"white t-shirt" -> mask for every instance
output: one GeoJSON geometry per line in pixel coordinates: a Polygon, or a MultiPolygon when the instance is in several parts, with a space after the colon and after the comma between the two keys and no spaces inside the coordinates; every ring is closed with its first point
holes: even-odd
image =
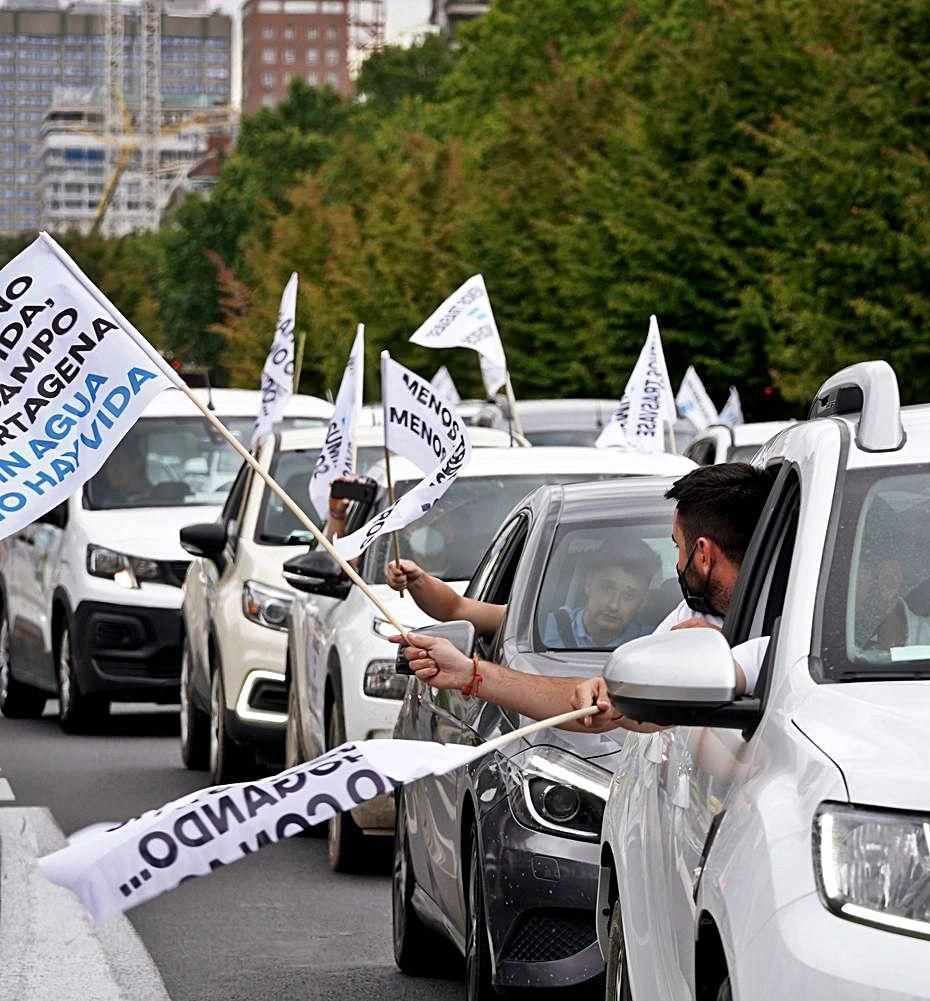
{"type": "MultiPolygon", "coordinates": [[[[732,648],[732,655],[743,671],[746,681],[746,694],[751,695],[754,691],[769,642],[769,637],[760,637],[747,641],[732,648]]],[[[655,629],[653,633],[663,633],[671,630],[674,626],[693,618],[701,619],[717,627],[722,627],[723,621],[721,616],[696,613],[683,600],[655,629]]]]}

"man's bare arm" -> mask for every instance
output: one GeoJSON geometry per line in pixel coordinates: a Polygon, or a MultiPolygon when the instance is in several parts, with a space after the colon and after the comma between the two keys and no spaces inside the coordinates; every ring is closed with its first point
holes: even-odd
{"type": "Polygon", "coordinates": [[[399,564],[389,563],[385,573],[385,582],[395,590],[407,589],[419,608],[436,621],[466,620],[472,622],[479,634],[490,636],[496,632],[502,622],[506,606],[477,601],[460,595],[445,582],[427,573],[412,560],[402,559],[399,564]]]}

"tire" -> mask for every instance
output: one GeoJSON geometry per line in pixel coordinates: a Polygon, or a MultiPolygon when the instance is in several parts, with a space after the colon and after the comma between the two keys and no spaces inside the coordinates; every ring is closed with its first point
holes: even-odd
{"type": "Polygon", "coordinates": [[[85,733],[99,726],[109,713],[109,702],[105,699],[82,692],[78,681],[71,641],[70,622],[66,621],[63,625],[57,641],[57,676],[59,711],[59,722],[63,731],[70,734],[85,733]]]}
{"type": "MultiPolygon", "coordinates": [[[[364,835],[352,817],[350,811],[336,813],[328,822],[328,857],[330,868],[335,872],[352,873],[363,871],[367,868],[363,839],[364,835]]],[[[327,740],[328,750],[337,747],[345,742],[345,727],[342,707],[337,701],[332,705],[327,731],[327,740]]]]}
{"type": "Polygon", "coordinates": [[[487,925],[479,846],[478,828],[473,826],[469,846],[469,861],[466,891],[466,936],[465,967],[466,1001],[490,1001],[499,997],[491,982],[490,938],[487,925]]]}
{"type": "Polygon", "coordinates": [[[189,770],[206,770],[210,764],[210,718],[197,707],[193,698],[193,685],[191,677],[191,654],[188,641],[186,637],[183,644],[180,686],[180,747],[182,762],[189,770]]]}
{"type": "Polygon", "coordinates": [[[0,711],[5,717],[13,719],[35,719],[41,717],[48,697],[42,691],[15,679],[12,674],[10,631],[5,610],[0,609],[0,711]]]}
{"type": "Polygon", "coordinates": [[[217,666],[213,671],[211,679],[211,704],[209,742],[209,768],[213,784],[222,784],[246,778],[252,765],[251,756],[247,750],[233,740],[226,729],[225,720],[225,709],[226,703],[223,676],[221,667],[217,666]]]}
{"type": "Polygon", "coordinates": [[[285,768],[290,768],[307,760],[301,739],[296,687],[292,678],[288,686],[287,719],[285,734],[285,768]]]}
{"type": "Polygon", "coordinates": [[[632,1001],[627,959],[623,932],[620,901],[618,899],[614,904],[611,916],[610,924],[606,973],[606,982],[605,1001],[632,1001]]]}
{"type": "Polygon", "coordinates": [[[733,997],[731,983],[729,976],[727,975],[722,982],[717,995],[717,1001],[732,1001],[733,997]]]}
{"type": "Polygon", "coordinates": [[[410,857],[403,793],[399,789],[395,794],[396,814],[392,871],[392,933],[395,964],[406,975],[417,976],[435,973],[448,961],[453,959],[449,943],[438,934],[424,924],[413,907],[412,900],[415,883],[410,857]]]}

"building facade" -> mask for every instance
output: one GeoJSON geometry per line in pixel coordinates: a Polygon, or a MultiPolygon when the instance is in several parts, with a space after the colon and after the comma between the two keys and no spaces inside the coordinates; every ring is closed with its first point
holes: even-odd
{"type": "MultiPolygon", "coordinates": [[[[41,225],[45,192],[43,177],[43,128],[57,88],[102,88],[106,79],[104,7],[100,4],[76,3],[63,8],[43,0],[9,0],[0,10],[0,232],[7,233],[35,230],[41,225]]],[[[196,4],[167,3],[161,26],[161,89],[167,104],[190,101],[227,106],[230,101],[232,53],[232,22],[229,15],[196,4]]],[[[141,61],[140,17],[133,3],[124,3],[124,93],[129,106],[138,92],[141,61]]]]}
{"type": "Polygon", "coordinates": [[[350,92],[349,65],[349,0],[246,0],[242,7],[242,113],[254,112],[264,107],[273,107],[286,97],[291,79],[298,76],[313,86],[328,86],[343,94],[350,92]]]}
{"type": "Polygon", "coordinates": [[[437,26],[440,31],[451,39],[455,39],[457,28],[464,21],[472,20],[485,14],[491,6],[491,0],[433,0],[431,16],[431,23],[437,26]]]}

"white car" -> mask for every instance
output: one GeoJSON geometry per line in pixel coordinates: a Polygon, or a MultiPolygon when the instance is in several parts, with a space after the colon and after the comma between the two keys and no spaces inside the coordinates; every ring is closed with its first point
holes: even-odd
{"type": "MultiPolygon", "coordinates": [[[[396,646],[387,639],[394,631],[359,590],[342,580],[335,562],[324,553],[312,553],[316,583],[302,582],[293,572],[288,578],[308,595],[292,605],[288,643],[288,671],[289,679],[287,765],[310,759],[343,741],[391,737],[407,681],[394,673],[396,646]]],[[[521,498],[541,484],[649,474],[684,474],[695,466],[684,457],[620,452],[607,448],[475,448],[470,462],[447,493],[426,516],[399,533],[400,552],[462,592],[501,520],[521,498]]],[[[386,796],[330,820],[330,860],[335,869],[351,870],[364,859],[363,834],[390,834],[393,829],[393,801],[386,796]]],[[[407,593],[403,598],[384,584],[384,569],[393,556],[390,536],[380,539],[364,554],[359,571],[402,624],[414,626],[428,623],[407,593]]],[[[421,480],[421,474],[408,462],[391,462],[396,494],[401,495],[421,480]]],[[[382,490],[379,506],[386,501],[382,490]]]]}
{"type": "MultiPolygon", "coordinates": [[[[171,389],[159,395],[84,489],[0,544],[0,711],[11,717],[40,717],[49,697],[58,697],[61,725],[70,732],[88,727],[108,711],[111,701],[177,702],[181,660],[180,618],[181,588],[189,560],[178,542],[178,530],[193,519],[215,518],[238,468],[238,457],[183,392],[171,389]]],[[[195,390],[202,399],[211,401],[217,416],[241,438],[248,439],[261,397],[257,390],[195,390]]],[[[325,424],[332,408],[324,401],[309,397],[294,397],[284,423],[325,424]]]]}
{"type": "Polygon", "coordinates": [[[930,998],[930,418],[930,406],[900,409],[896,376],[884,362],[855,364],[827,381],[816,396],[809,420],[784,430],[757,455],[755,463],[779,471],[742,569],[723,632],[691,630],[640,639],[612,654],[604,675],[616,709],[641,720],[683,724],[652,734],[628,734],[603,821],[598,905],[599,939],[608,967],[607,998],[641,1001],[710,999],[748,1001],[915,1001],[930,998]],[[729,647],[755,637],[765,654],[754,697],[734,700],[735,672],[729,647]]]}
{"type": "MultiPolygon", "coordinates": [[[[249,772],[258,757],[264,765],[280,763],[287,713],[287,695],[284,682],[289,611],[296,592],[282,576],[282,563],[307,547],[312,537],[249,466],[242,464],[218,521],[186,526],[181,533],[181,545],[194,558],[187,572],[183,604],[183,649],[181,665],[181,759],[189,769],[209,768],[214,784],[233,780],[249,772]]],[[[325,427],[302,430],[286,430],[263,443],[257,460],[314,519],[308,493],[308,480],[325,438],[325,427]]],[[[383,458],[383,429],[371,426],[356,429],[357,471],[362,475],[383,458]]],[[[475,444],[501,445],[509,440],[503,431],[481,431],[475,444]]]]}
{"type": "Polygon", "coordinates": [[[696,434],[685,449],[684,454],[699,465],[708,465],[731,461],[749,461],[764,444],[781,431],[793,425],[796,421],[772,421],[742,424],[734,426],[715,424],[696,434]]]}

